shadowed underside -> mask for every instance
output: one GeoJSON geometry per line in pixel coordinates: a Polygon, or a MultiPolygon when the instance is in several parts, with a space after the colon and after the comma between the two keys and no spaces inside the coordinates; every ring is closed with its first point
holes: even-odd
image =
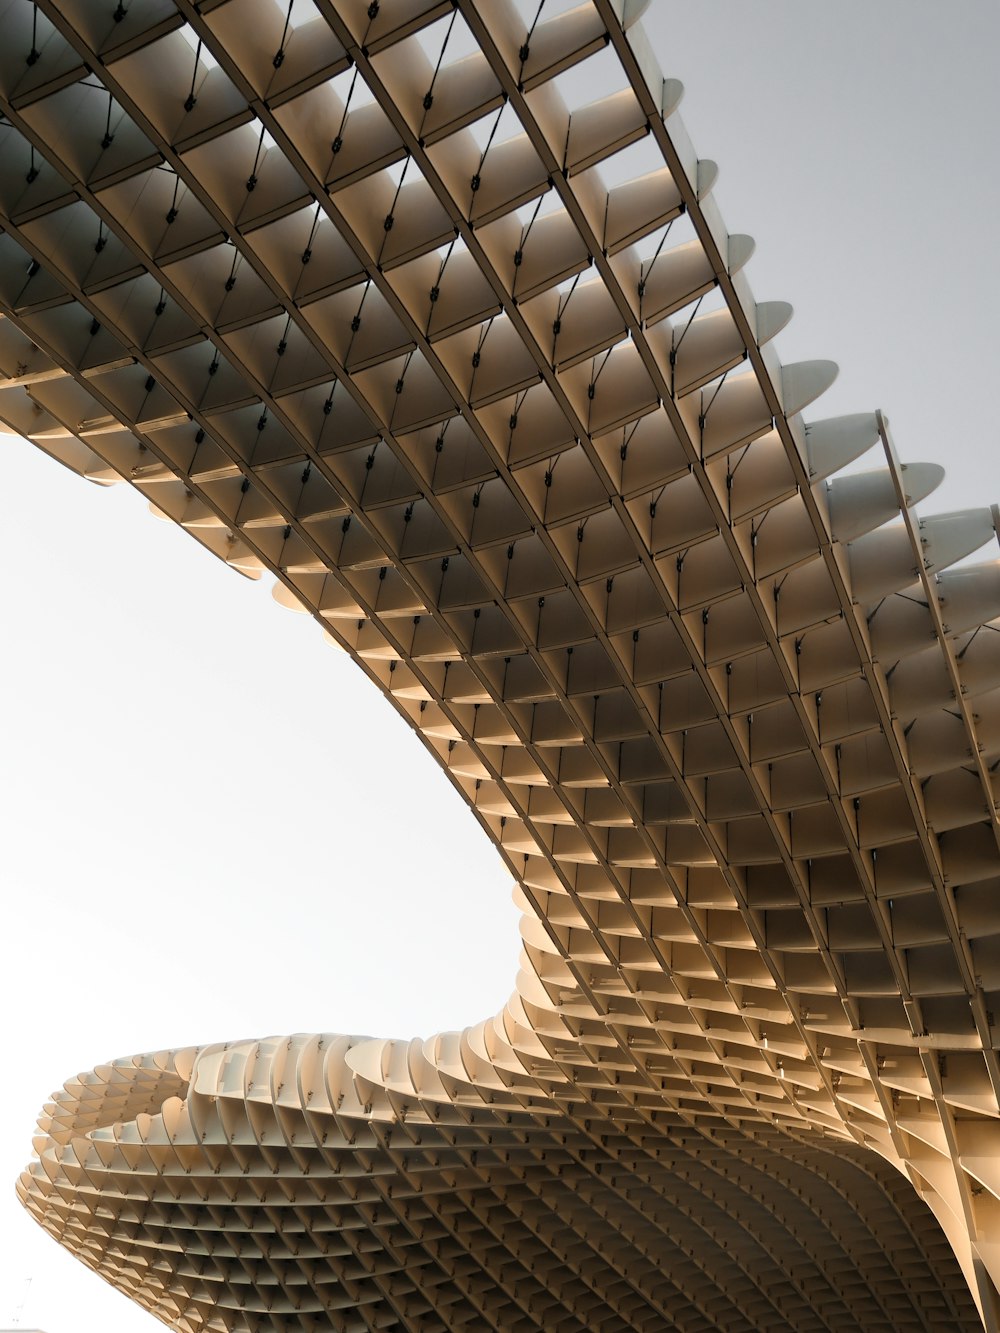
{"type": "Polygon", "coordinates": [[[13,1],[1,15],[10,38],[0,56],[0,420],[76,471],[102,484],[125,479],[222,559],[252,578],[271,570],[278,600],[311,613],[392,700],[467,799],[517,880],[525,945],[515,995],[495,1020],[417,1043],[306,1035],[125,1059],[71,1082],[46,1109],[20,1196],[43,1226],[109,1280],[184,1333],[332,1328],[814,1330],[996,1329],[1000,1179],[994,1010],[1000,991],[997,822],[993,767],[1000,757],[999,563],[952,565],[996,537],[990,509],[918,518],[913,509],[941,480],[937,466],[899,464],[880,413],[806,422],[801,415],[834,378],[830,362],[781,366],[770,344],[791,308],[753,300],[742,273],[753,242],[725,231],[711,198],[715,164],[695,158],[676,111],[681,86],[663,78],[630,0],[545,5],[307,0],[168,0],[98,11],[86,0],[13,1]],[[842,472],[873,447],[880,466],[842,472]]]}
{"type": "Polygon", "coordinates": [[[783,1330],[787,1333],[977,1329],[977,1314],[939,1226],[899,1174],[864,1148],[787,1136],[766,1125],[698,1125],[664,1111],[608,1110],[591,1091],[545,1090],[521,1076],[492,1094],[477,1049],[503,1047],[495,1025],[410,1044],[331,1036],[280,1038],[119,1061],[69,1085],[49,1110],[44,1161],[55,1187],[35,1170],[30,1205],[53,1235],[136,1300],[179,1329],[512,1329],[783,1330]]]}

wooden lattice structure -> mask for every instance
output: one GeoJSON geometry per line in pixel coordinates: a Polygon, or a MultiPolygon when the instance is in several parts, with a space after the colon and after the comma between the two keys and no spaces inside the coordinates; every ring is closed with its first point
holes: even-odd
{"type": "Polygon", "coordinates": [[[279,601],[311,613],[419,732],[511,868],[524,914],[522,967],[512,999],[495,1019],[419,1042],[304,1036],[127,1058],[69,1082],[48,1107],[20,1196],[47,1231],[177,1330],[792,1330],[796,1333],[996,1329],[1000,1252],[997,1025],[1000,995],[1000,861],[994,766],[1000,761],[1000,565],[952,565],[995,539],[994,510],[916,517],[941,469],[899,464],[882,415],[803,418],[836,373],[826,361],[781,366],[771,344],[791,309],[754,301],[742,272],[753,243],[725,230],[712,199],[715,165],[696,158],[676,111],[681,85],[663,77],[631,0],[521,6],[512,0],[132,0],[8,0],[0,58],[0,420],[96,483],[126,480],[216,555],[250,578],[270,571],[279,601]],[[872,471],[842,471],[872,449],[872,471]]]}

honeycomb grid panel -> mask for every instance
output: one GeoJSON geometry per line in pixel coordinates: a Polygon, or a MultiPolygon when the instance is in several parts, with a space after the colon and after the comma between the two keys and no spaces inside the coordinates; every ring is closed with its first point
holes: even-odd
{"type": "Polygon", "coordinates": [[[510,868],[523,914],[521,967],[510,1002],[493,1020],[413,1043],[322,1034],[137,1056],[72,1079],[45,1109],[20,1198],[48,1232],[147,1309],[178,1330],[447,1329],[912,1330],[999,1327],[996,999],[1000,990],[996,765],[1000,760],[1000,562],[958,563],[996,540],[995,509],[918,516],[942,469],[900,462],[880,411],[826,420],[810,411],[837,372],[829,361],[781,365],[772,344],[792,310],[753,299],[744,274],[753,242],[727,232],[712,199],[716,165],[696,157],[633,0],[542,3],[178,0],[98,8],[82,0],[9,0],[0,70],[0,421],[97,484],[125,481],[242,575],[273,574],[276,599],[311,616],[381,689],[434,754],[510,868]]]}

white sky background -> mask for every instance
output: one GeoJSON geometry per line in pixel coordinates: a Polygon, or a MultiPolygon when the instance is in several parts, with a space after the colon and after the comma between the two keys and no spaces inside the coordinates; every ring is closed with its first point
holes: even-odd
{"type": "MultiPolygon", "coordinates": [[[[137,494],[88,485],[24,443],[1,440],[6,646],[0,661],[0,963],[5,1087],[0,1105],[0,1321],[62,1333],[151,1333],[159,1324],[88,1273],[27,1220],[13,1198],[12,1182],[29,1154],[33,1120],[48,1092],[79,1070],[130,1052],[277,1032],[333,1030],[405,1037],[463,1025],[498,1009],[513,986],[517,947],[508,876],[476,824],[416,739],[346,658],[325,645],[315,623],[280,610],[264,588],[239,578],[172,525],[154,522],[137,494]]],[[[686,83],[682,114],[700,155],[720,162],[717,196],[730,231],[754,234],[759,248],[747,271],[757,299],[790,299],[797,314],[777,343],[783,359],[835,358],[842,375],[811,416],[885,408],[903,460],[943,461],[950,475],[924,513],[1000,501],[997,431],[997,264],[1000,7],[994,0],[753,0],[654,0],[645,21],[666,73],[686,83]]]]}

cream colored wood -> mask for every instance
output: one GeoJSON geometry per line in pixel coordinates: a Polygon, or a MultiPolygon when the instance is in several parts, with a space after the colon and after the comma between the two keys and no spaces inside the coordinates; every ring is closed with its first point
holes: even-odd
{"type": "MultiPolygon", "coordinates": [[[[771,344],[792,308],[754,301],[742,270],[753,242],[726,232],[710,194],[717,168],[695,156],[634,4],[543,5],[532,29],[512,1],[297,0],[291,23],[274,0],[166,0],[99,11],[84,0],[39,0],[37,60],[1,57],[0,419],[85,478],[132,483],[154,507],[243,574],[274,573],[277,600],[310,614],[380,687],[437,758],[512,870],[523,915],[523,956],[510,1003],[492,1020],[412,1043],[319,1034],[133,1057],[71,1080],[46,1108],[20,1197],[50,1233],[169,1325],[181,1330],[443,1329],[922,1330],[997,1327],[1000,1185],[997,1169],[1000,857],[993,767],[1000,759],[999,562],[946,568],[993,538],[993,512],[916,517],[941,470],[898,463],[880,413],[805,422],[837,368],[824,360],[782,367],[771,344]],[[834,475],[881,443],[878,471],[834,475]]],[[[29,42],[20,0],[1,10],[11,33],[29,42]]]]}

